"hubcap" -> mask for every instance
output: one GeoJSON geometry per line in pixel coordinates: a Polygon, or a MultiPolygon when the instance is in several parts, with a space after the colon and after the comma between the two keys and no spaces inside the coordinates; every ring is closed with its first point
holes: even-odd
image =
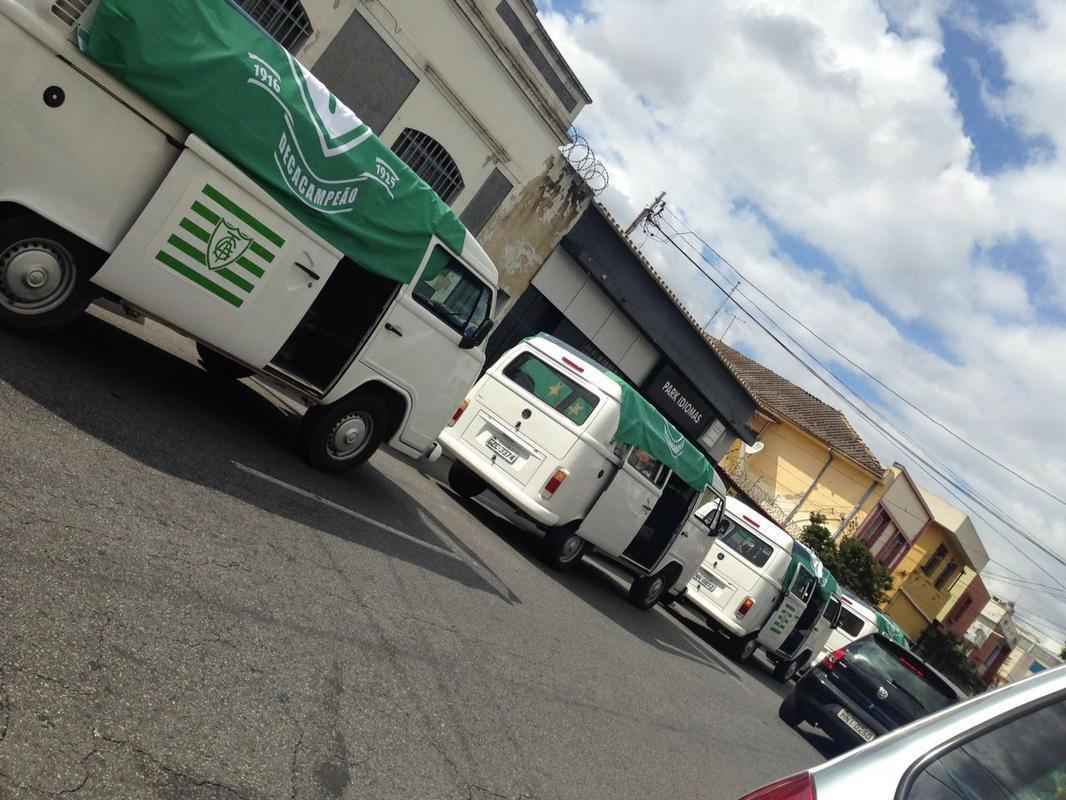
{"type": "Polygon", "coordinates": [[[580,553],[582,540],[575,535],[570,537],[563,543],[560,555],[560,562],[567,563],[571,561],[580,553]]]}
{"type": "Polygon", "coordinates": [[[663,578],[657,577],[650,583],[646,596],[648,600],[656,599],[661,593],[665,585],[663,578]]]}
{"type": "Polygon", "coordinates": [[[372,429],[372,421],[360,414],[354,414],[340,420],[334,428],[330,442],[330,451],[335,458],[342,459],[352,458],[362,450],[370,436],[372,429]]]}
{"type": "Polygon", "coordinates": [[[0,253],[0,305],[16,313],[28,315],[42,314],[59,306],[68,298],[75,286],[75,272],[74,261],[65,248],[50,239],[18,241],[0,253]]]}
{"type": "Polygon", "coordinates": [[[746,660],[753,656],[758,644],[753,640],[746,642],[741,651],[741,659],[746,660]]]}

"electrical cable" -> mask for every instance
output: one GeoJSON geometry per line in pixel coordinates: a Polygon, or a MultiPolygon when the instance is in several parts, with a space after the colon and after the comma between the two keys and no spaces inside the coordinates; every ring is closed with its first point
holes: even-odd
{"type": "MultiPolygon", "coordinates": [[[[768,336],[804,367],[811,375],[852,408],[865,420],[884,436],[914,458],[937,483],[946,488],[950,485],[961,492],[1058,564],[1066,567],[1066,559],[1048,548],[1022,529],[1002,516],[1001,512],[963,486],[929,462],[925,457],[917,453],[914,446],[906,444],[883,426],[827,380],[796,353],[748,309],[734,299],[733,304],[757,325],[768,336]]],[[[661,215],[649,216],[648,224],[655,226],[667,241],[717,288],[728,296],[723,286],[713,277],[661,227],[661,215]]],[[[838,381],[837,377],[815,356],[763,311],[758,310],[774,324],[810,358],[838,381]]],[[[1053,580],[1066,588],[1066,584],[1035,561],[1030,556],[1015,545],[1016,549],[1031,561],[1053,580]]],[[[958,497],[949,488],[948,490],[953,496],[958,497]]]]}
{"type": "MultiPolygon", "coordinates": [[[[677,235],[693,235],[719,259],[733,270],[740,278],[823,345],[855,369],[961,443],[1034,489],[1061,504],[1066,506],[1066,500],[1028,478],[1016,469],[994,457],[960,435],[887,384],[875,375],[842,352],[809,327],[748,278],[737,268],[696,232],[691,230],[677,235]]],[[[683,225],[683,220],[667,208],[666,212],[683,225]]],[[[744,295],[751,303],[751,298],[744,295]]]]}

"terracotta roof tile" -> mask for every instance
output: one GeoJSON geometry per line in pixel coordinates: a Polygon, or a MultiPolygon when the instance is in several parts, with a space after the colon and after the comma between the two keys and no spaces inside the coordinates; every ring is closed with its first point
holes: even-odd
{"type": "Polygon", "coordinates": [[[760,408],[786,420],[843,454],[879,478],[885,472],[883,467],[848,421],[845,415],[779,375],[716,339],[710,339],[711,345],[722,361],[751,394],[760,408]]]}

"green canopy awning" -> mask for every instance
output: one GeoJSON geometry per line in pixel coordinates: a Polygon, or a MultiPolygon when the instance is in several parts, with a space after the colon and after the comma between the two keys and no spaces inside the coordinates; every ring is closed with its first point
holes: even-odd
{"type": "Polygon", "coordinates": [[[910,649],[911,644],[907,636],[897,623],[881,611],[875,611],[878,631],[887,638],[906,648],[910,649]]]}
{"type": "Polygon", "coordinates": [[[467,235],[465,227],[435,192],[380,140],[364,123],[305,68],[229,0],[101,0],[89,30],[80,36],[82,49],[89,58],[200,137],[243,170],[299,220],[363,268],[404,283],[411,281],[434,234],[457,254],[462,255],[467,235]]]}
{"type": "Polygon", "coordinates": [[[798,541],[793,544],[792,559],[785,577],[784,585],[789,586],[799,566],[805,567],[817,579],[817,587],[816,592],[818,603],[826,604],[831,596],[840,594],[839,585],[834,575],[826,568],[817,555],[805,545],[798,541]]]}
{"type": "Polygon", "coordinates": [[[650,403],[623,379],[605,370],[606,374],[622,389],[621,411],[615,441],[640,448],[674,471],[680,478],[697,491],[702,491],[709,485],[721,485],[721,478],[717,482],[714,468],[707,458],[650,403]]]}

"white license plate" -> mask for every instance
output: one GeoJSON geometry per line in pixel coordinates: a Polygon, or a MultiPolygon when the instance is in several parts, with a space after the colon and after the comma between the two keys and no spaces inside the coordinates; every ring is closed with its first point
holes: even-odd
{"type": "Polygon", "coordinates": [[[486,446],[498,456],[503,459],[509,464],[515,463],[519,455],[494,437],[490,437],[486,442],[486,446]]]}
{"type": "Polygon", "coordinates": [[[713,592],[721,588],[721,584],[711,577],[697,573],[696,578],[699,585],[705,589],[713,592]]]}
{"type": "Polygon", "coordinates": [[[875,733],[863,725],[844,709],[840,709],[837,714],[838,718],[865,741],[870,742],[876,737],[875,733]]]}

